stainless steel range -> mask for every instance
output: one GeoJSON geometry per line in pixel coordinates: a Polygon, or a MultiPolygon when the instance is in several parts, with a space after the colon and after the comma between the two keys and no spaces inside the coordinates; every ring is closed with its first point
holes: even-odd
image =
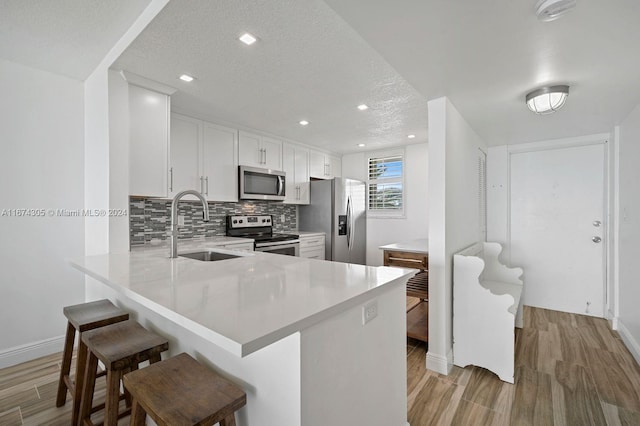
{"type": "Polygon", "coordinates": [[[270,215],[249,216],[227,216],[227,236],[249,238],[255,239],[254,248],[257,251],[294,256],[299,256],[299,235],[287,234],[273,233],[273,221],[270,215]]]}

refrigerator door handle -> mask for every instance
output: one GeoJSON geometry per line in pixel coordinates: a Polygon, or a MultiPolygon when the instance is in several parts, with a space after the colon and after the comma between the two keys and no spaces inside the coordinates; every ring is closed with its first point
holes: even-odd
{"type": "Polygon", "coordinates": [[[348,250],[351,251],[352,234],[351,219],[352,221],[351,202],[351,197],[348,197],[347,200],[347,210],[346,208],[347,218],[346,224],[347,230],[347,242],[348,250]]]}

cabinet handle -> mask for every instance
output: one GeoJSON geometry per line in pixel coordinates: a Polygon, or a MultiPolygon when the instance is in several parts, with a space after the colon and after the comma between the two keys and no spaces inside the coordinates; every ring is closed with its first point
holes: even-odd
{"type": "Polygon", "coordinates": [[[200,176],[200,193],[204,193],[204,189],[203,176],[200,176]]]}
{"type": "Polygon", "coordinates": [[[173,167],[171,167],[170,170],[170,178],[169,191],[172,192],[173,192],[173,167]]]}
{"type": "Polygon", "coordinates": [[[331,165],[329,162],[327,165],[328,172],[327,175],[330,176],[331,176],[331,165]]]}
{"type": "Polygon", "coordinates": [[[208,196],[209,194],[209,182],[208,175],[206,178],[205,176],[206,188],[205,194],[208,196]]]}
{"type": "Polygon", "coordinates": [[[264,157],[263,164],[265,164],[266,166],[267,162],[267,155],[266,148],[265,148],[262,150],[263,152],[264,157]]]}
{"type": "Polygon", "coordinates": [[[424,260],[413,259],[407,258],[401,258],[389,256],[388,259],[390,261],[397,261],[413,263],[418,263],[423,264],[424,260]]]}

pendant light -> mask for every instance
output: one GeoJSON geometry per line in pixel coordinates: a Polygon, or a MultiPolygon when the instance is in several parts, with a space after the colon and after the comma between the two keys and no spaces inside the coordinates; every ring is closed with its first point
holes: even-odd
{"type": "Polygon", "coordinates": [[[558,85],[556,86],[544,87],[534,90],[526,95],[526,103],[529,109],[535,113],[540,114],[549,114],[554,112],[561,108],[565,103],[569,93],[569,85],[558,85]]]}

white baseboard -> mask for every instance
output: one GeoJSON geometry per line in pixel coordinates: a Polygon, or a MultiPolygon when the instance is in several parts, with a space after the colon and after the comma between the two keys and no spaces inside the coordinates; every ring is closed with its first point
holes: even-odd
{"type": "Polygon", "coordinates": [[[54,353],[63,351],[65,335],[56,337],[47,339],[36,342],[7,349],[0,352],[0,368],[5,368],[15,365],[54,353]]]}
{"type": "Polygon", "coordinates": [[[449,360],[451,357],[451,350],[447,356],[438,355],[433,353],[429,351],[426,358],[426,368],[430,370],[434,371],[440,374],[448,375],[451,369],[449,360]]]}
{"type": "Polygon", "coordinates": [[[640,364],[640,344],[629,331],[619,319],[617,323],[618,328],[617,329],[623,341],[637,362],[640,364]]]}

